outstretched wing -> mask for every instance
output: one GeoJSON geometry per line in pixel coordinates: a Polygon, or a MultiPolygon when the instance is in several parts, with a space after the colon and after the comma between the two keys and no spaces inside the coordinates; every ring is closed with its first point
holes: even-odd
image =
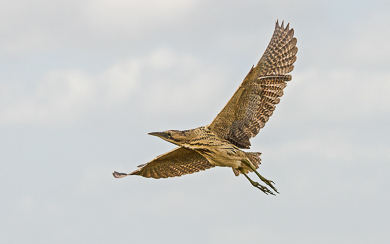
{"type": "Polygon", "coordinates": [[[113,174],[115,178],[121,178],[130,175],[138,175],[150,178],[150,177],[158,179],[163,178],[179,176],[196,172],[214,167],[214,165],[210,164],[208,160],[194,150],[188,149],[182,147],[178,147],[164,154],[157,157],[151,161],[145,164],[138,166],[140,168],[129,174],[114,172],[113,174]]]}
{"type": "Polygon", "coordinates": [[[294,29],[289,30],[289,23],[285,29],[283,23],[279,26],[277,20],[273,35],[269,44],[265,52],[259,61],[256,67],[252,67],[250,71],[236,92],[223,109],[209,126],[209,128],[220,137],[228,141],[241,148],[247,148],[251,145],[249,140],[258,134],[259,130],[264,126],[275,109],[275,105],[279,103],[280,98],[283,94],[283,90],[286,86],[286,81],[291,80],[291,75],[285,75],[293,70],[293,64],[296,60],[296,54],[298,50],[296,46],[297,40],[294,36],[294,29]]]}

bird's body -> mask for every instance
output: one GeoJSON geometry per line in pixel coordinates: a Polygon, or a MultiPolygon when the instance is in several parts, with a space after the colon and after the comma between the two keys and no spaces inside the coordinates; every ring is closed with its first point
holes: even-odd
{"type": "Polygon", "coordinates": [[[164,178],[185,175],[217,166],[232,168],[236,176],[242,174],[256,187],[268,194],[274,194],[268,188],[253,181],[247,176],[247,172],[255,172],[263,182],[277,192],[271,181],[266,179],[259,174],[256,169],[260,163],[260,153],[246,152],[240,150],[250,148],[250,139],[258,134],[259,130],[263,128],[279,102],[287,81],[291,80],[291,75],[286,75],[293,70],[293,64],[296,59],[297,47],[293,29],[289,30],[289,25],[285,28],[276,22],[275,30],[271,40],[264,54],[256,66],[252,68],[234,95],[210,125],[184,131],[172,130],[150,133],[178,146],[173,150],[157,157],[148,163],[139,166],[140,168],[129,174],[114,172],[114,177],[119,178],[129,175],[140,175],[145,177],[164,178]]]}
{"type": "Polygon", "coordinates": [[[241,164],[241,158],[245,156],[244,152],[242,152],[239,148],[232,144],[227,141],[221,139],[205,126],[202,126],[191,131],[194,136],[191,140],[179,146],[193,150],[197,152],[207,159],[211,164],[215,166],[228,167],[238,168],[241,164]]]}
{"type": "Polygon", "coordinates": [[[243,166],[242,159],[247,159],[246,154],[236,146],[229,142],[220,138],[207,127],[209,126],[203,126],[198,128],[190,130],[178,132],[186,135],[186,139],[183,141],[178,140],[177,142],[173,140],[169,141],[177,145],[188,149],[193,150],[200,154],[204,157],[214,166],[227,167],[231,167],[237,170],[239,167],[243,167],[249,170],[248,166],[243,166]]]}

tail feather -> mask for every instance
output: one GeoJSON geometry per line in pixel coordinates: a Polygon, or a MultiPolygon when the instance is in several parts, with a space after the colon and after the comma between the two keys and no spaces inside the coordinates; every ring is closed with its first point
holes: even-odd
{"type": "Polygon", "coordinates": [[[251,162],[255,167],[257,169],[261,163],[261,159],[260,157],[261,153],[259,152],[245,152],[246,155],[251,162]]]}

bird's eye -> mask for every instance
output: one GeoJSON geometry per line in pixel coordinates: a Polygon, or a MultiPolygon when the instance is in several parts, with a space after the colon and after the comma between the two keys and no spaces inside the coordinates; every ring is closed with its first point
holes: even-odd
{"type": "Polygon", "coordinates": [[[171,133],[169,132],[167,132],[167,136],[170,138],[172,138],[171,133]]]}

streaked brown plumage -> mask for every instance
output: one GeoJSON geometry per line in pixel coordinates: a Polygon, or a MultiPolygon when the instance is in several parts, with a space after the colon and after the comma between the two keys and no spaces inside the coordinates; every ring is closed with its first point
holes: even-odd
{"type": "Polygon", "coordinates": [[[236,92],[210,125],[183,131],[172,130],[161,132],[149,133],[179,146],[178,148],[159,156],[147,163],[139,166],[140,168],[129,174],[114,172],[114,177],[119,178],[129,175],[140,175],[145,177],[162,178],[179,176],[196,172],[217,166],[232,167],[236,177],[241,173],[256,187],[268,194],[274,194],[268,188],[248,178],[247,173],[253,171],[270,187],[277,192],[271,181],[266,179],[259,174],[256,169],[260,163],[260,153],[245,152],[241,150],[250,148],[250,139],[258,134],[275,110],[275,105],[279,103],[281,97],[287,81],[291,81],[291,75],[286,75],[294,69],[293,64],[296,60],[296,55],[298,50],[296,46],[297,40],[294,36],[294,30],[289,28],[289,23],[285,29],[282,21],[281,27],[276,21],[274,33],[265,52],[256,66],[252,68],[236,92]]]}

